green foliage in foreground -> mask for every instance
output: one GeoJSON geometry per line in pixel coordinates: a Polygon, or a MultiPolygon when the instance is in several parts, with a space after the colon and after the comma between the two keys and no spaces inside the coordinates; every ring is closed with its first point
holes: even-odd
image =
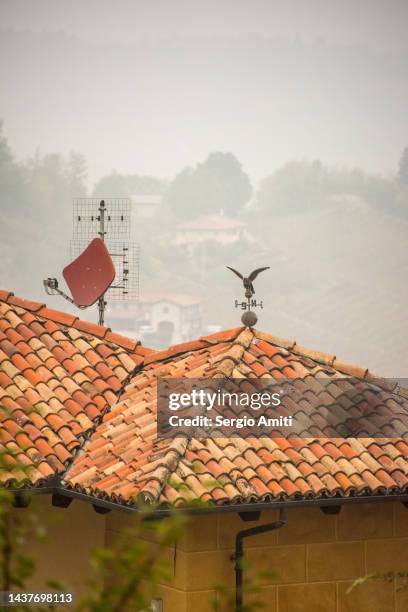
{"type": "MultiPolygon", "coordinates": [[[[74,612],[146,612],[149,608],[149,603],[157,594],[157,586],[172,579],[167,554],[182,536],[186,518],[179,513],[170,515],[163,519],[155,519],[148,510],[144,510],[135,519],[130,526],[122,531],[110,548],[96,548],[91,555],[90,562],[93,569],[93,579],[89,582],[86,596],[74,604],[74,612]]],[[[32,584],[35,578],[36,564],[33,558],[25,552],[27,542],[34,537],[44,539],[46,532],[33,512],[29,514],[31,519],[27,520],[28,509],[21,514],[13,508],[13,495],[6,490],[0,490],[0,591],[21,591],[28,590],[28,580],[32,584]]],[[[259,576],[254,576],[246,566],[244,588],[246,602],[241,612],[254,612],[263,608],[263,604],[257,598],[260,590],[258,583],[259,576]]],[[[221,584],[215,586],[215,595],[212,608],[216,612],[229,612],[235,610],[235,594],[234,589],[221,584]]],[[[53,604],[45,606],[17,606],[12,608],[18,612],[40,612],[55,609],[53,604]]],[[[46,585],[49,590],[55,592],[68,591],[63,584],[50,579],[46,585]]]]}
{"type": "Polygon", "coordinates": [[[349,594],[356,588],[370,581],[379,580],[390,583],[397,579],[399,580],[399,585],[396,589],[397,593],[399,591],[406,590],[408,587],[408,571],[391,571],[387,572],[371,574],[361,577],[355,580],[346,592],[349,594]]]}
{"type": "MultiPolygon", "coordinates": [[[[144,508],[118,536],[111,547],[97,548],[91,553],[90,562],[94,574],[88,585],[86,596],[74,604],[75,612],[144,612],[148,610],[149,602],[157,595],[158,585],[171,579],[170,565],[168,561],[168,551],[175,547],[182,536],[187,520],[185,515],[174,513],[163,519],[157,519],[149,508],[144,508]]],[[[35,581],[36,563],[26,551],[28,542],[46,537],[46,531],[36,515],[29,510],[17,511],[13,506],[14,494],[3,488],[0,492],[0,591],[19,591],[30,590],[28,586],[35,581]]],[[[32,467],[19,460],[19,450],[13,451],[4,447],[0,452],[0,474],[15,475],[13,486],[18,486],[24,481],[32,467]]],[[[235,609],[234,590],[218,584],[215,588],[215,598],[213,609],[217,612],[227,612],[235,609]]],[[[249,603],[243,607],[242,612],[254,612],[263,607],[256,597],[259,590],[256,577],[245,571],[245,595],[249,603]]],[[[42,606],[19,605],[13,608],[17,612],[43,611],[55,609],[54,604],[42,606]]],[[[70,591],[51,577],[45,586],[51,591],[58,592],[70,591]]],[[[198,509],[205,509],[206,505],[197,503],[198,509]]]]}

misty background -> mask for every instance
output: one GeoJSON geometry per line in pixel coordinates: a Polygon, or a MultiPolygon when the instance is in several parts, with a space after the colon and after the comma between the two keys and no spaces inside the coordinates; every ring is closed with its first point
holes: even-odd
{"type": "MultiPolygon", "coordinates": [[[[79,197],[131,197],[133,212],[132,238],[140,245],[140,301],[152,295],[183,296],[181,309],[194,304],[197,333],[239,325],[241,313],[233,301],[242,297],[240,281],[224,268],[226,264],[246,273],[259,266],[272,266],[255,281],[256,297],[263,300],[257,327],[393,377],[408,375],[407,279],[408,275],[408,76],[408,5],[403,1],[262,1],[99,1],[0,0],[0,116],[3,121],[0,144],[0,285],[24,297],[43,301],[60,310],[72,310],[67,302],[44,295],[42,280],[48,276],[62,277],[62,268],[70,260],[69,247],[72,231],[72,199],[79,197]]],[[[128,331],[132,309],[123,317],[109,311],[106,324],[128,331]]],[[[140,331],[156,345],[164,344],[169,334],[157,338],[145,324],[140,331]]],[[[95,321],[94,311],[77,312],[81,316],[95,321]]]]}

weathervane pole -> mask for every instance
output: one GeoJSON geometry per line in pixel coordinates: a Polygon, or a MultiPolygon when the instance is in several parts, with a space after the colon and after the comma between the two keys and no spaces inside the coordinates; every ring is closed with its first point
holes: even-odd
{"type": "MultiPolygon", "coordinates": [[[[98,234],[103,242],[105,241],[105,201],[101,200],[99,208],[99,230],[98,234]]],[[[98,321],[99,325],[104,325],[104,316],[106,305],[107,304],[105,300],[105,293],[98,300],[98,309],[99,317],[98,321]]]]}
{"type": "MultiPolygon", "coordinates": [[[[245,294],[246,302],[241,302],[242,307],[245,311],[241,318],[243,324],[248,327],[252,327],[256,324],[258,319],[256,314],[252,309],[251,311],[252,306],[256,308],[257,307],[263,308],[263,304],[262,301],[258,304],[256,299],[252,301],[252,298],[255,293],[253,282],[260,273],[270,268],[269,266],[258,268],[254,270],[247,276],[242,275],[239,271],[229,266],[225,266],[241,279],[245,290],[245,294]]],[[[238,300],[235,300],[235,307],[239,306],[238,300]]]]}

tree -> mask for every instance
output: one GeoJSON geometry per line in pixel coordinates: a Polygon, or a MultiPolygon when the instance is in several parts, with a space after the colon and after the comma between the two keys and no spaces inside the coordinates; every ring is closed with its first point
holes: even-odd
{"type": "Polygon", "coordinates": [[[301,212],[314,209],[321,202],[322,196],[327,195],[327,173],[319,160],[313,162],[299,161],[290,161],[262,182],[257,199],[259,209],[266,212],[284,213],[301,212]]]}
{"type": "Polygon", "coordinates": [[[3,210],[13,210],[26,204],[26,197],[24,175],[22,167],[16,163],[13,156],[7,140],[3,134],[3,122],[0,121],[0,204],[3,210]]]}
{"type": "MultiPolygon", "coordinates": [[[[90,561],[95,573],[84,598],[75,607],[76,612],[103,612],[108,609],[112,612],[143,611],[147,609],[149,601],[154,594],[158,583],[171,577],[165,552],[168,546],[172,546],[181,536],[185,518],[179,514],[172,515],[165,521],[153,520],[151,509],[141,507],[141,512],[134,520],[116,539],[111,548],[97,548],[92,552],[90,561]]],[[[27,580],[35,581],[36,575],[36,565],[34,559],[26,551],[26,545],[30,536],[40,537],[46,535],[46,525],[41,525],[35,513],[25,514],[20,518],[20,513],[13,508],[13,493],[4,488],[0,488],[0,591],[27,590],[27,580]]],[[[0,474],[8,474],[8,486],[19,487],[29,482],[31,472],[37,464],[20,460],[21,450],[6,446],[0,449],[0,474]]],[[[45,606],[15,605],[14,609],[18,611],[30,612],[34,609],[39,612],[56,608],[42,598],[37,604],[45,603],[45,606]]],[[[63,584],[58,583],[49,576],[47,582],[50,592],[66,591],[63,584]]],[[[9,410],[0,405],[0,416],[10,415],[9,410]]],[[[29,494],[21,492],[20,496],[29,502],[29,494]]]]}
{"type": "Polygon", "coordinates": [[[132,194],[163,194],[167,186],[167,181],[156,177],[145,175],[131,175],[127,176],[129,188],[132,194]]]}
{"type": "Polygon", "coordinates": [[[408,186],[408,147],[405,147],[401,156],[399,164],[399,169],[398,176],[399,180],[404,186],[408,186]]]}
{"type": "Polygon", "coordinates": [[[48,212],[54,212],[56,207],[61,203],[69,200],[69,191],[64,159],[62,155],[58,153],[47,154],[42,158],[38,152],[32,161],[29,186],[30,196],[35,207],[40,206],[46,207],[48,212]]]}
{"type": "Polygon", "coordinates": [[[0,231],[3,265],[3,285],[17,288],[22,287],[36,295],[41,291],[41,279],[49,274],[54,266],[55,273],[65,265],[69,256],[69,242],[71,235],[72,211],[72,198],[86,195],[86,164],[84,158],[78,153],[72,152],[68,159],[57,153],[42,155],[38,150],[34,156],[23,163],[16,162],[5,137],[3,136],[0,124],[0,208],[1,212],[0,231]]]}
{"type": "Polygon", "coordinates": [[[102,198],[117,197],[129,197],[136,194],[162,194],[166,186],[166,182],[156,177],[140,175],[124,175],[112,170],[111,173],[102,177],[96,184],[93,191],[93,196],[102,198]]]}
{"type": "Polygon", "coordinates": [[[166,203],[180,218],[190,218],[205,214],[218,213],[222,211],[229,215],[237,215],[249,200],[252,193],[252,188],[248,175],[244,172],[238,159],[231,153],[214,152],[210,154],[204,162],[200,163],[194,168],[188,167],[176,176],[171,184],[166,197],[166,203]]]}
{"type": "MultiPolygon", "coordinates": [[[[154,516],[154,508],[140,506],[140,511],[109,547],[97,548],[92,551],[89,561],[93,571],[93,575],[87,586],[86,595],[70,608],[77,612],[146,612],[152,598],[156,595],[158,584],[172,580],[167,551],[177,543],[183,535],[187,519],[182,513],[173,512],[163,519],[154,516]]],[[[28,517],[25,510],[22,519],[13,507],[13,493],[4,488],[0,488],[0,591],[32,591],[40,589],[28,588],[28,582],[36,583],[36,560],[26,551],[28,540],[34,536],[40,541],[46,539],[47,525],[42,523],[43,518],[31,511],[28,517]]],[[[28,463],[20,459],[21,450],[7,446],[0,450],[0,474],[7,474],[8,485],[16,489],[30,481],[30,474],[37,466],[35,461],[28,463]]],[[[257,575],[251,574],[245,582],[246,592],[252,600],[242,608],[242,612],[254,612],[264,607],[258,599],[260,584],[257,575]]],[[[216,597],[212,605],[215,612],[226,612],[234,608],[231,590],[222,584],[216,586],[216,597]]],[[[51,603],[47,603],[47,598],[40,598],[34,606],[17,604],[12,608],[18,612],[45,612],[56,607],[51,603]]],[[[69,592],[65,585],[48,576],[47,591],[57,593],[69,592]]],[[[208,507],[205,502],[197,501],[195,505],[196,509],[208,507]]],[[[8,410],[0,405],[0,416],[10,415],[8,410]]],[[[20,492],[21,499],[30,502],[30,494],[20,492]]],[[[268,572],[258,576],[271,576],[268,572]]]]}
{"type": "MultiPolygon", "coordinates": [[[[187,519],[180,513],[175,512],[164,519],[154,519],[152,510],[142,508],[140,513],[133,520],[116,538],[110,546],[93,550],[89,560],[93,570],[93,575],[87,586],[86,594],[70,608],[77,612],[146,612],[149,608],[149,603],[157,594],[158,584],[170,581],[172,576],[168,560],[168,549],[175,546],[182,536],[187,519]]],[[[41,542],[47,539],[47,525],[41,524],[39,517],[32,513],[22,521],[13,507],[13,493],[0,489],[0,591],[33,591],[39,588],[29,588],[28,582],[36,584],[36,561],[26,550],[28,541],[34,536],[41,542]]],[[[241,612],[254,612],[265,607],[261,598],[260,577],[272,575],[267,572],[257,574],[252,571],[245,580],[245,590],[248,600],[241,612]]],[[[215,595],[212,608],[216,612],[228,612],[234,609],[234,593],[223,584],[215,585],[215,595]]],[[[44,612],[55,609],[55,605],[48,603],[46,598],[40,598],[34,606],[17,604],[12,608],[18,612],[44,612]]],[[[65,584],[52,579],[50,575],[47,584],[47,593],[70,593],[65,584]]],[[[16,460],[15,469],[21,469],[16,460]]]]}
{"type": "Polygon", "coordinates": [[[83,195],[85,186],[82,182],[83,178],[83,166],[84,162],[82,156],[76,154],[67,161],[60,153],[52,153],[42,156],[38,150],[34,157],[26,162],[25,166],[27,189],[27,196],[30,207],[30,214],[35,223],[39,225],[37,232],[44,233],[49,237],[55,232],[61,240],[69,240],[70,221],[72,217],[72,201],[74,197],[83,195]]]}
{"type": "Polygon", "coordinates": [[[86,186],[87,172],[87,164],[83,155],[75,151],[71,151],[69,156],[68,165],[68,181],[70,193],[72,198],[79,197],[85,197],[87,190],[86,186]]]}
{"type": "Polygon", "coordinates": [[[97,182],[93,190],[93,196],[102,198],[117,197],[126,197],[130,196],[127,177],[113,170],[109,175],[105,175],[97,182]]]}
{"type": "Polygon", "coordinates": [[[258,209],[266,212],[286,214],[313,211],[328,204],[330,196],[342,194],[348,194],[358,197],[374,207],[389,211],[395,210],[395,182],[375,175],[368,174],[359,169],[336,169],[325,166],[318,160],[312,162],[304,161],[293,161],[289,162],[265,179],[261,184],[257,199],[258,209]]]}

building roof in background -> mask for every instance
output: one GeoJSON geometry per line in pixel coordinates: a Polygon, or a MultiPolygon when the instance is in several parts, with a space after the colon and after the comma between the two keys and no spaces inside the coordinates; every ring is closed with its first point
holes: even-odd
{"type": "Polygon", "coordinates": [[[223,215],[206,215],[190,221],[176,225],[178,230],[191,230],[206,231],[211,230],[218,231],[234,229],[246,227],[246,223],[235,218],[227,217],[223,215]]]}
{"type": "MultiPolygon", "coordinates": [[[[405,495],[408,490],[408,445],[401,439],[277,438],[241,438],[157,440],[156,431],[156,381],[158,377],[215,377],[332,378],[334,397],[341,401],[339,380],[349,375],[362,381],[364,393],[383,388],[381,409],[387,411],[396,397],[397,391],[365,369],[343,363],[333,356],[307,349],[291,341],[246,328],[236,328],[155,352],[113,334],[108,330],[2,292],[1,297],[0,340],[0,402],[5,408],[0,438],[4,449],[18,452],[17,458],[33,466],[28,485],[40,487],[58,473],[60,488],[84,493],[94,500],[104,500],[135,507],[142,501],[154,504],[184,506],[197,499],[215,505],[233,505],[267,503],[283,501],[343,499],[364,496],[405,495]]],[[[314,408],[321,406],[323,398],[317,384],[315,394],[307,399],[314,408]]],[[[11,486],[13,476],[3,472],[2,481],[11,486]]]]}

